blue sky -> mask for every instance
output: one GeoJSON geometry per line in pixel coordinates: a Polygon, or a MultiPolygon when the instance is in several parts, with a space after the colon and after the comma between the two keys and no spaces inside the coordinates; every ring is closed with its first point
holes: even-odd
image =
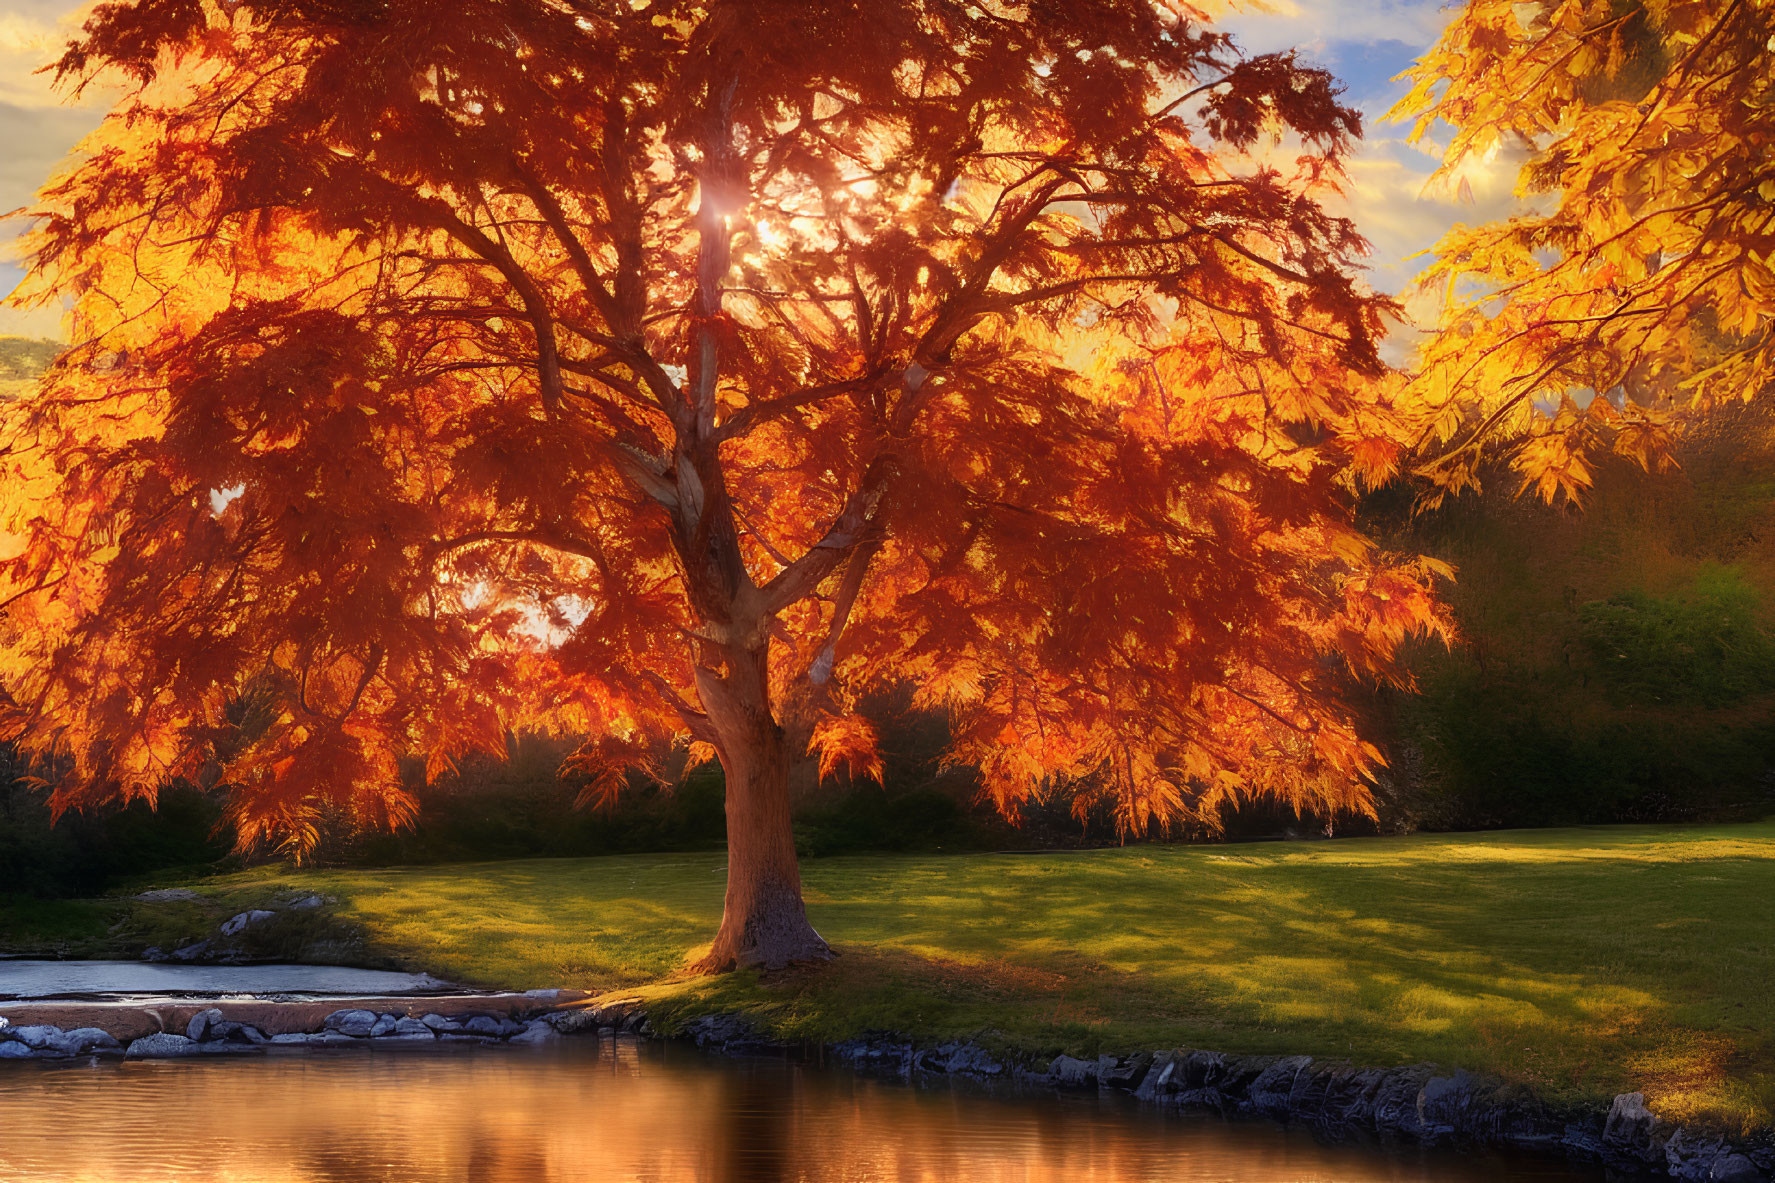
{"type": "MultiPolygon", "coordinates": [[[[1330,69],[1347,85],[1346,99],[1364,111],[1366,140],[1352,166],[1347,208],[1374,247],[1369,279],[1376,289],[1399,294],[1421,262],[1406,263],[1407,256],[1428,247],[1454,221],[1476,221],[1508,212],[1513,169],[1479,167],[1467,175],[1472,197],[1465,205],[1450,193],[1425,193],[1424,184],[1435,164],[1434,147],[1406,145],[1402,126],[1380,121],[1404,87],[1390,80],[1432,44],[1450,13],[1439,0],[1266,0],[1262,7],[1244,3],[1223,14],[1220,21],[1250,53],[1297,48],[1307,60],[1330,69]]],[[[66,0],[0,0],[0,212],[20,207],[102,113],[102,95],[77,108],[64,105],[35,70],[54,57],[88,4],[66,0]]],[[[0,308],[0,333],[59,336],[54,315],[0,308]]],[[[10,257],[0,257],[0,292],[10,291],[22,275],[10,257]]],[[[0,223],[0,248],[21,225],[15,222],[0,223]]]]}

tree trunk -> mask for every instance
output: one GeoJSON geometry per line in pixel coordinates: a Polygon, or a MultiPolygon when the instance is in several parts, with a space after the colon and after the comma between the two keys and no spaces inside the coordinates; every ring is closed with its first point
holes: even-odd
{"type": "Polygon", "coordinates": [[[778,969],[794,963],[828,959],[835,955],[807,920],[793,838],[789,786],[789,755],[782,730],[771,714],[767,696],[746,690],[764,690],[764,652],[735,661],[717,691],[705,682],[704,696],[722,738],[718,748],[725,775],[728,875],[723,918],[709,953],[691,967],[697,972],[716,973],[742,968],[778,969]]]}

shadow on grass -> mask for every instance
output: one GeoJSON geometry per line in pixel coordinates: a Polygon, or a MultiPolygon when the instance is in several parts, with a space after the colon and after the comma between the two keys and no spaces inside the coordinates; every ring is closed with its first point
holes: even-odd
{"type": "Polygon", "coordinates": [[[1254,1052],[1302,1052],[1384,1063],[1428,1060],[1502,1073],[1559,1096],[1593,1096],[1645,1086],[1671,1111],[1768,1122],[1775,1100],[1775,1024],[1762,999],[1775,964],[1770,941],[1775,862],[1741,855],[1646,862],[1644,855],[1480,859],[1377,866],[1284,850],[1283,855],[1217,856],[1199,850],[913,864],[889,881],[850,883],[867,868],[815,867],[816,923],[845,946],[923,960],[922,964],[875,963],[854,975],[830,970],[833,1017],[860,1015],[903,989],[935,1000],[897,1010],[915,1017],[937,1010],[950,1030],[996,1028],[1035,1044],[1079,1052],[1184,1044],[1254,1052]],[[953,989],[920,985],[953,979],[957,966],[980,976],[988,992],[977,1005],[953,989]],[[989,996],[992,981],[1017,981],[1015,1006],[989,996]]]}

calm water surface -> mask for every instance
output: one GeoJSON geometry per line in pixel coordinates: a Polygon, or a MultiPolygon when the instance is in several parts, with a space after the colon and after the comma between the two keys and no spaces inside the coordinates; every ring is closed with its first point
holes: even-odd
{"type": "Polygon", "coordinates": [[[963,1090],[919,1090],[816,1068],[704,1059],[693,1051],[580,1040],[559,1051],[344,1052],[227,1060],[79,1065],[10,1064],[0,1071],[0,1180],[179,1183],[585,1183],[626,1180],[648,1183],[824,1183],[1225,1181],[1229,1183],[1356,1183],[1404,1181],[1597,1180],[1602,1176],[1540,1161],[1318,1145],[1309,1135],[1261,1123],[1226,1123],[1209,1117],[1166,1118],[1091,1097],[1004,1097],[963,1090]]]}
{"type": "Polygon", "coordinates": [[[287,965],[208,966],[128,961],[53,961],[0,958],[0,998],[37,998],[81,994],[195,994],[245,992],[263,995],[284,992],[375,995],[400,995],[438,990],[448,984],[427,975],[332,966],[287,965]]]}

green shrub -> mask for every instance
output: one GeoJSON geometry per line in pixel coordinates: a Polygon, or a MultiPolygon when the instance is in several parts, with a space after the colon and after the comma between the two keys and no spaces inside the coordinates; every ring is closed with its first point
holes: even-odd
{"type": "Polygon", "coordinates": [[[1454,649],[1421,645],[1411,660],[1422,694],[1381,696],[1375,714],[1394,766],[1385,785],[1384,829],[1517,826],[1742,816],[1775,807],[1775,557],[1766,544],[1775,530],[1775,411],[1755,406],[1720,411],[1680,446],[1681,470],[1656,476],[1622,465],[1601,468],[1594,494],[1580,510],[1516,497],[1506,478],[1429,514],[1411,516],[1409,496],[1397,489],[1369,500],[1370,527],[1400,548],[1421,550],[1454,563],[1460,575],[1449,593],[1461,636],[1454,649]]]}
{"type": "Polygon", "coordinates": [[[1671,596],[1657,597],[1635,589],[1580,606],[1579,632],[1591,662],[1612,700],[1620,705],[1697,703],[1710,708],[1728,707],[1775,687],[1775,640],[1761,619],[1760,595],[1738,568],[1704,563],[1687,586],[1671,596]]]}

